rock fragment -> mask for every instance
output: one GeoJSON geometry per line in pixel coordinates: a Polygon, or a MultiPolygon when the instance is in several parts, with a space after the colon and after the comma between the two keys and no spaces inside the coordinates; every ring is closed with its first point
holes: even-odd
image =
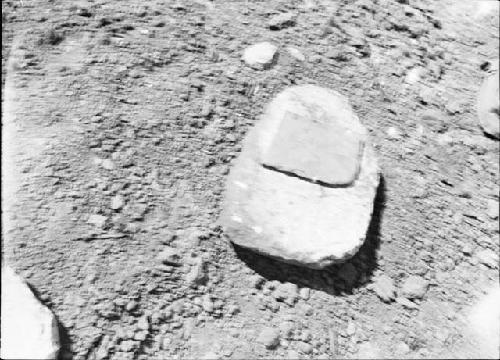
{"type": "Polygon", "coordinates": [[[293,306],[297,300],[298,298],[298,286],[292,283],[282,283],[284,284],[279,284],[274,293],[275,300],[282,301],[291,306],[293,306]]]}
{"type": "Polygon", "coordinates": [[[199,257],[195,259],[194,264],[191,268],[191,270],[187,273],[186,277],[186,281],[189,285],[193,286],[200,285],[204,284],[207,280],[206,262],[200,257],[199,257]]]}
{"type": "Polygon", "coordinates": [[[171,247],[167,247],[161,251],[158,256],[158,258],[163,264],[168,265],[173,265],[175,266],[180,265],[180,255],[177,249],[171,247]]]}
{"type": "Polygon", "coordinates": [[[291,12],[286,12],[288,13],[284,13],[276,15],[271,18],[269,22],[269,28],[272,30],[280,30],[289,27],[294,26],[296,23],[297,16],[295,13],[291,12]]]}
{"type": "Polygon", "coordinates": [[[310,296],[310,289],[308,288],[301,288],[299,292],[299,295],[301,299],[305,300],[309,300],[310,296]]]}
{"type": "Polygon", "coordinates": [[[375,282],[372,286],[372,288],[377,295],[382,301],[386,302],[390,302],[394,299],[396,294],[396,290],[394,282],[391,278],[386,275],[382,275],[377,278],[375,282]]]}
{"type": "Polygon", "coordinates": [[[275,348],[279,345],[280,335],[279,329],[273,328],[271,327],[267,327],[261,331],[256,341],[262,344],[268,349],[273,349],[275,348]]]}
{"type": "Polygon", "coordinates": [[[313,352],[313,348],[311,344],[301,341],[299,341],[297,346],[300,353],[306,354],[310,354],[313,352]]]}
{"type": "Polygon", "coordinates": [[[118,195],[117,195],[112,199],[111,204],[111,208],[116,211],[121,209],[124,205],[124,201],[122,196],[118,195]]]}
{"type": "Polygon", "coordinates": [[[402,286],[401,291],[401,295],[409,299],[422,299],[425,295],[427,291],[428,287],[428,281],[421,277],[412,275],[405,280],[402,286]]]}
{"type": "Polygon", "coordinates": [[[242,59],[248,66],[257,70],[265,70],[271,68],[277,59],[278,55],[278,47],[268,42],[262,42],[252,45],[245,49],[243,54],[242,59]]]}
{"type": "Polygon", "coordinates": [[[302,62],[306,60],[306,58],[301,51],[296,48],[292,47],[286,47],[287,50],[290,55],[291,56],[298,61],[302,62]]]}
{"type": "Polygon", "coordinates": [[[489,249],[483,249],[485,250],[478,251],[476,255],[476,257],[480,263],[485,265],[488,267],[493,268],[493,269],[498,267],[499,259],[497,254],[491,250],[489,249]]]}
{"type": "Polygon", "coordinates": [[[93,214],[88,218],[87,223],[91,224],[99,228],[103,228],[105,225],[108,219],[106,216],[95,214],[93,214]]]}
{"type": "Polygon", "coordinates": [[[487,213],[490,218],[494,220],[498,219],[499,215],[499,205],[498,201],[492,200],[494,199],[489,199],[487,203],[487,213]]]}

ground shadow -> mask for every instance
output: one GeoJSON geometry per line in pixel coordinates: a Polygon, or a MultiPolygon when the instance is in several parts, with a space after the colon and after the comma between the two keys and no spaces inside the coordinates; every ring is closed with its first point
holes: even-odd
{"type": "Polygon", "coordinates": [[[382,218],[385,205],[385,183],[383,177],[381,177],[374,204],[374,210],[365,241],[361,248],[352,258],[341,264],[335,264],[321,270],[314,270],[295,265],[287,264],[233,244],[237,256],[249,267],[268,280],[275,280],[294,283],[301,287],[307,287],[325,292],[334,295],[345,295],[352,294],[352,290],[369,282],[377,265],[377,252],[380,241],[380,222],[382,218]]]}

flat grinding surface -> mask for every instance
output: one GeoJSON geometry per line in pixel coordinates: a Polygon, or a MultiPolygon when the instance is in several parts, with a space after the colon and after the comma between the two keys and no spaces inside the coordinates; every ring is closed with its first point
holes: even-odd
{"type": "Polygon", "coordinates": [[[284,118],[272,143],[263,158],[263,164],[280,171],[292,173],[303,178],[326,185],[349,185],[355,180],[359,172],[359,162],[362,151],[362,143],[358,135],[337,124],[334,119],[310,118],[302,117],[292,113],[286,113],[284,118]]]}

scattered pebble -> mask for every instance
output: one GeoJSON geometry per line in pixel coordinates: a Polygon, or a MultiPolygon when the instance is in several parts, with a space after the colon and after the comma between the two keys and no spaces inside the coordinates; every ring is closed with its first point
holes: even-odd
{"type": "Polygon", "coordinates": [[[253,288],[260,289],[261,289],[264,283],[265,283],[265,279],[262,277],[256,274],[250,277],[250,284],[253,288]]]}
{"type": "Polygon", "coordinates": [[[174,266],[180,265],[180,258],[181,258],[177,249],[170,247],[166,247],[166,248],[162,250],[158,256],[158,258],[163,264],[170,265],[176,265],[174,266]]]}
{"type": "Polygon", "coordinates": [[[206,263],[202,257],[197,257],[194,264],[191,269],[186,275],[186,281],[189,285],[194,286],[200,285],[204,284],[207,280],[207,274],[206,263]]]}
{"type": "Polygon", "coordinates": [[[246,48],[243,54],[242,59],[246,64],[252,68],[259,70],[265,70],[271,68],[275,62],[278,56],[278,47],[268,42],[262,42],[246,48]]]}
{"type": "Polygon", "coordinates": [[[392,126],[387,129],[386,133],[389,139],[396,140],[401,138],[401,131],[395,127],[392,127],[392,126]]]}
{"type": "Polygon", "coordinates": [[[391,278],[386,275],[382,275],[377,278],[375,282],[372,286],[372,288],[380,299],[385,302],[391,302],[395,297],[396,290],[394,282],[391,278]]]}
{"type": "Polygon", "coordinates": [[[409,84],[414,84],[421,80],[421,76],[422,78],[424,71],[425,73],[425,69],[421,67],[414,67],[416,68],[412,68],[407,74],[405,78],[405,82],[406,82],[409,84]]]}
{"type": "Polygon", "coordinates": [[[103,228],[105,225],[108,219],[106,216],[96,214],[92,214],[87,221],[87,223],[91,224],[99,228],[103,228]]]}
{"type": "Polygon", "coordinates": [[[310,297],[310,289],[308,288],[301,288],[299,292],[299,294],[300,298],[304,300],[308,300],[310,297]]]}
{"type": "Polygon", "coordinates": [[[479,251],[476,253],[476,257],[480,263],[486,265],[486,266],[494,269],[498,267],[499,257],[498,259],[498,254],[493,251],[489,249],[486,249],[479,251]]]}
{"type": "Polygon", "coordinates": [[[313,352],[313,348],[311,344],[301,341],[297,343],[297,347],[300,353],[306,354],[310,354],[313,352]]]}
{"type": "Polygon", "coordinates": [[[287,355],[287,359],[292,360],[296,360],[300,358],[300,354],[297,351],[293,350],[288,350],[287,355]]]}
{"type": "Polygon", "coordinates": [[[172,340],[171,339],[170,337],[165,336],[162,341],[161,344],[161,348],[164,350],[169,350],[171,345],[172,340]]]}
{"type": "Polygon", "coordinates": [[[135,301],[129,301],[126,305],[125,309],[126,309],[127,312],[132,312],[137,309],[138,305],[139,304],[135,301]]]}
{"type": "Polygon", "coordinates": [[[281,334],[281,336],[285,339],[289,339],[291,336],[293,332],[294,327],[293,322],[289,321],[285,321],[280,323],[279,327],[281,334]]]}
{"type": "Polygon", "coordinates": [[[408,354],[411,351],[408,345],[404,342],[400,342],[395,346],[394,350],[395,354],[404,355],[408,354]]]}
{"type": "Polygon", "coordinates": [[[284,13],[276,15],[271,18],[269,22],[269,28],[272,30],[280,30],[289,27],[294,26],[296,23],[297,14],[290,12],[286,12],[288,13],[284,13]]]}
{"type": "Polygon", "coordinates": [[[406,298],[402,297],[398,297],[394,300],[401,305],[406,308],[413,309],[417,309],[418,307],[418,305],[411,301],[406,298]]]}
{"type": "Polygon", "coordinates": [[[462,248],[462,253],[465,255],[470,256],[472,254],[473,250],[472,246],[469,244],[465,244],[462,248]]]}
{"type": "Polygon", "coordinates": [[[262,344],[268,349],[272,349],[276,348],[279,344],[280,336],[280,332],[277,328],[267,327],[262,330],[259,335],[256,341],[262,344]]]}
{"type": "Polygon", "coordinates": [[[359,345],[358,350],[356,354],[356,358],[361,359],[378,359],[382,358],[380,349],[375,345],[371,342],[364,342],[359,345]]]}
{"type": "Polygon", "coordinates": [[[208,294],[203,297],[202,306],[203,310],[208,313],[212,313],[214,310],[214,304],[210,296],[208,294]]]}
{"type": "Polygon", "coordinates": [[[425,295],[427,291],[429,285],[428,281],[418,276],[413,275],[407,278],[404,282],[401,289],[401,295],[409,299],[422,299],[425,295]]]}
{"type": "Polygon", "coordinates": [[[234,304],[228,307],[228,314],[231,316],[238,314],[240,311],[240,309],[238,305],[234,304]]]}
{"type": "Polygon", "coordinates": [[[140,318],[137,324],[138,328],[142,330],[148,331],[150,327],[149,321],[148,317],[144,316],[140,318]]]}
{"type": "Polygon", "coordinates": [[[276,300],[280,301],[284,301],[287,305],[293,306],[297,300],[298,298],[298,288],[296,284],[290,283],[286,282],[288,283],[280,283],[277,287],[273,294],[276,300]]]}
{"type": "Polygon", "coordinates": [[[115,167],[114,163],[109,159],[104,159],[101,163],[101,165],[104,169],[109,170],[113,170],[115,167]]]}
{"type": "Polygon", "coordinates": [[[487,203],[487,213],[490,218],[494,220],[498,219],[499,217],[499,205],[498,201],[491,199],[489,199],[487,203]]]}
{"type": "Polygon", "coordinates": [[[124,205],[124,201],[122,196],[118,195],[117,195],[112,199],[111,204],[111,208],[114,210],[120,210],[124,205]]]}
{"type": "Polygon", "coordinates": [[[346,331],[346,334],[349,336],[353,336],[356,332],[356,326],[354,322],[352,321],[351,320],[348,324],[346,331]]]}
{"type": "Polygon", "coordinates": [[[287,47],[286,49],[291,56],[298,61],[303,62],[306,60],[306,59],[302,52],[296,48],[292,47],[287,47]]]}

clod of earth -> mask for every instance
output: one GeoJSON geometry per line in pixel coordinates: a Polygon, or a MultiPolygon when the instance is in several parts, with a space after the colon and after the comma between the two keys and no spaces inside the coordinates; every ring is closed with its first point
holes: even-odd
{"type": "Polygon", "coordinates": [[[379,181],[379,170],[374,152],[370,144],[366,130],[352,110],[346,98],[335,91],[312,85],[290,87],[278,95],[269,105],[262,118],[246,137],[243,150],[228,178],[225,201],[221,222],[229,239],[237,244],[283,261],[315,268],[321,268],[350,257],[357,251],[364,241],[373,209],[373,203],[379,181]]]}
{"type": "Polygon", "coordinates": [[[498,139],[500,138],[500,95],[499,90],[500,74],[497,70],[486,77],[483,82],[479,91],[477,103],[477,110],[479,123],[484,132],[498,139]]]}
{"type": "Polygon", "coordinates": [[[7,266],[2,266],[2,272],[1,277],[2,281],[1,328],[2,339],[1,354],[1,359],[52,359],[56,358],[59,351],[59,335],[57,322],[51,311],[40,303],[35,297],[23,279],[14,272],[14,270],[7,266]]]}

